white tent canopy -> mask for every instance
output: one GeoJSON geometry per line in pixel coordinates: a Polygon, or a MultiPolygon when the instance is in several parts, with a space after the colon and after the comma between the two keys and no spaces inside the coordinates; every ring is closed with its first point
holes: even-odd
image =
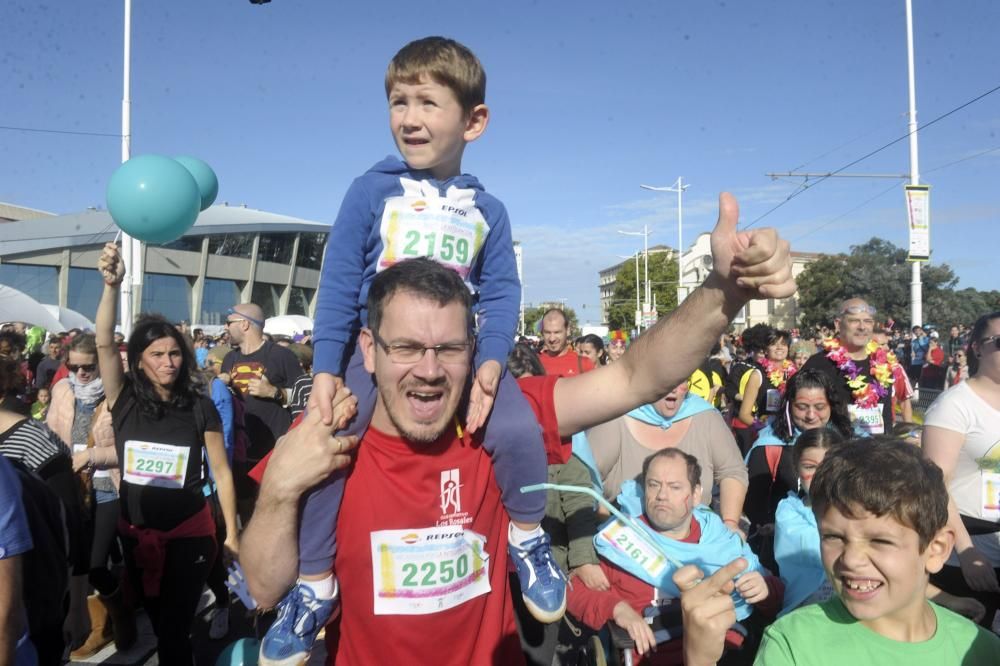
{"type": "Polygon", "coordinates": [[[92,331],[96,330],[95,324],[86,317],[78,312],[71,309],[52,304],[45,304],[42,306],[59,321],[62,326],[62,330],[69,330],[75,328],[92,331]]]}
{"type": "Polygon", "coordinates": [[[57,332],[65,330],[59,320],[42,305],[26,294],[9,286],[0,284],[0,322],[22,322],[26,324],[39,326],[51,332],[57,332]]]}
{"type": "Polygon", "coordinates": [[[264,332],[272,335],[281,335],[292,337],[296,335],[300,335],[313,330],[313,321],[308,317],[301,315],[281,315],[266,319],[264,327],[264,332]]]}

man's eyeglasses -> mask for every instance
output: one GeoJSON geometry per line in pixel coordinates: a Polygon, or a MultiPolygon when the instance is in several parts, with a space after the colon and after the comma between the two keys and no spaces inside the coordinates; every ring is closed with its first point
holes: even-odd
{"type": "Polygon", "coordinates": [[[870,305],[852,305],[852,306],[843,307],[842,314],[854,314],[852,315],[865,314],[874,315],[878,312],[875,307],[870,305]]]}
{"type": "Polygon", "coordinates": [[[980,340],[979,343],[981,347],[986,347],[992,343],[996,349],[1000,349],[1000,335],[994,335],[980,340]]]}
{"type": "Polygon", "coordinates": [[[467,352],[472,342],[442,344],[430,346],[426,346],[414,343],[387,343],[376,333],[372,331],[373,337],[377,344],[383,348],[388,356],[393,362],[401,364],[414,364],[420,361],[428,350],[434,351],[436,359],[440,362],[446,364],[460,363],[467,360],[467,352]]]}
{"type": "Polygon", "coordinates": [[[97,363],[88,364],[84,364],[80,365],[67,363],[67,367],[69,371],[75,373],[81,370],[87,373],[94,372],[97,368],[97,363]]]}

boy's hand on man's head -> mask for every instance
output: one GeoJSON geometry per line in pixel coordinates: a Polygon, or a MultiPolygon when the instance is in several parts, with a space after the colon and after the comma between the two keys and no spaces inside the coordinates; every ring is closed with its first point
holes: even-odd
{"type": "MultiPolygon", "coordinates": [[[[345,388],[342,378],[324,372],[313,375],[312,387],[307,405],[307,411],[318,411],[323,424],[328,426],[333,425],[335,396],[345,388]]],[[[346,420],[343,425],[337,425],[338,429],[346,425],[346,420]]]]}
{"type": "Polygon", "coordinates": [[[486,421],[492,409],[495,399],[502,371],[500,363],[494,360],[487,360],[477,371],[472,385],[466,422],[466,430],[471,434],[477,431],[486,421]]]}
{"type": "Polygon", "coordinates": [[[792,275],[788,242],[780,238],[774,229],[766,228],[737,231],[739,208],[735,198],[730,193],[720,194],[718,222],[711,235],[711,245],[713,261],[713,273],[723,280],[724,289],[745,301],[756,298],[784,298],[792,296],[797,289],[792,275]]]}

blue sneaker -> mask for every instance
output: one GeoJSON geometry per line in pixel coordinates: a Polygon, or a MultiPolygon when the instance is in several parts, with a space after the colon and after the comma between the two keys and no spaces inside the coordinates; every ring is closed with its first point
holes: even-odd
{"type": "Polygon", "coordinates": [[[530,613],[540,622],[547,624],[560,620],[564,616],[566,605],[566,579],[561,569],[553,560],[550,537],[547,533],[524,542],[520,547],[508,543],[509,553],[515,565],[520,584],[523,599],[530,613]]]}
{"type": "Polygon", "coordinates": [[[330,599],[317,599],[313,591],[307,586],[299,583],[289,591],[277,606],[278,615],[261,642],[259,661],[260,666],[300,666],[306,663],[318,635],[328,622],[337,603],[337,597],[330,599]]]}

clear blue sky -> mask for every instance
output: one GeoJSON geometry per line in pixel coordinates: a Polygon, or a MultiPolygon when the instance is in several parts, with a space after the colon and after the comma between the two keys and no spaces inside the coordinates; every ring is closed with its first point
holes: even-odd
{"type": "MultiPolygon", "coordinates": [[[[640,191],[638,184],[670,185],[679,175],[692,184],[684,205],[685,245],[714,224],[717,193],[729,189],[741,200],[743,223],[753,221],[798,189],[799,181],[771,181],[764,173],[789,170],[832,171],[906,133],[907,104],[904,0],[775,1],[495,2],[438,0],[430,3],[277,0],[259,7],[244,0],[135,0],[133,9],[132,108],[133,153],[195,154],[213,165],[222,183],[218,200],[330,223],[352,178],[393,150],[381,80],[388,60],[406,41],[431,34],[451,36],[473,48],[486,66],[492,119],[486,135],[467,149],[463,170],[475,174],[510,210],[515,237],[524,245],[526,300],[566,300],[586,322],[599,319],[597,271],[636,251],[642,239],[616,234],[651,224],[650,244],[677,244],[676,196],[640,191]]],[[[0,7],[1,126],[115,134],[120,131],[123,2],[6,1],[0,7]]],[[[1000,91],[939,122],[920,135],[922,181],[931,185],[933,259],[950,264],[966,287],[994,288],[999,151],[965,159],[1000,146],[1000,91]]],[[[1000,3],[990,0],[951,3],[914,0],[918,119],[924,124],[1000,84],[1000,3]]],[[[121,159],[118,138],[0,130],[0,200],[65,214],[104,204],[105,185],[121,159]]],[[[757,223],[777,226],[797,250],[837,252],[877,235],[904,247],[907,241],[902,180],[831,179],[818,184],[757,223]]],[[[849,170],[868,173],[908,173],[906,140],[849,170]]]]}

